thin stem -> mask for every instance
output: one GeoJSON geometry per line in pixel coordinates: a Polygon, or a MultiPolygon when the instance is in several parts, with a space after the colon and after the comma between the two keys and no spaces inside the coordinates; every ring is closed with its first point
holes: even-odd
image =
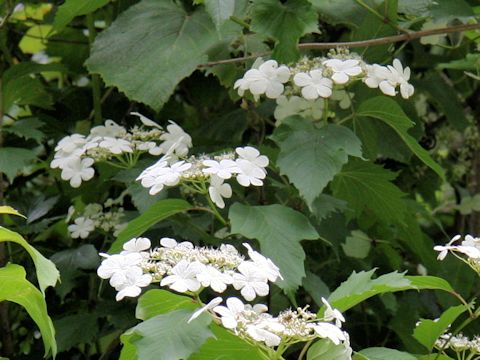
{"type": "Polygon", "coordinates": [[[324,102],[322,118],[326,126],[328,123],[328,118],[329,104],[329,100],[326,98],[323,99],[324,102]]]}
{"type": "Polygon", "coordinates": [[[309,348],[313,341],[313,339],[305,343],[305,344],[301,351],[301,353],[299,355],[298,360],[303,360],[309,348]]]}
{"type": "MultiPolygon", "coordinates": [[[[102,115],[101,102],[102,104],[101,97],[102,99],[101,92],[101,82],[100,78],[98,74],[91,74],[92,86],[93,105],[94,111],[94,124],[99,126],[102,122],[102,115]]],[[[88,37],[91,48],[96,36],[96,31],[94,23],[93,14],[87,14],[86,16],[88,31],[88,37]]]]}
{"type": "MultiPolygon", "coordinates": [[[[393,23],[391,19],[384,15],[380,13],[375,9],[371,7],[362,0],[355,0],[357,3],[379,19],[394,29],[399,31],[401,32],[408,33],[408,31],[398,26],[397,24],[393,23]]],[[[389,2],[385,2],[385,7],[387,7],[389,2]]]]}
{"type": "MultiPolygon", "coordinates": [[[[435,29],[404,33],[397,35],[366,40],[359,41],[343,42],[306,43],[299,44],[298,47],[301,50],[319,50],[324,49],[347,48],[384,45],[404,41],[412,41],[412,40],[433,35],[454,33],[480,29],[480,23],[472,24],[453,26],[435,29]]],[[[218,65],[238,63],[257,58],[257,57],[271,54],[271,52],[263,52],[237,58],[214,61],[198,65],[198,68],[205,68],[218,65]]]]}
{"type": "Polygon", "coordinates": [[[250,30],[250,25],[241,19],[235,16],[230,16],[230,20],[240,25],[248,30],[250,30]]]}

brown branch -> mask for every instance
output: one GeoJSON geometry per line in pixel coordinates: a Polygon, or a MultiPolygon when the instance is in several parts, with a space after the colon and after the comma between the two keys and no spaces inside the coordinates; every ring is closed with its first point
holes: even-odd
{"type": "MultiPolygon", "coordinates": [[[[471,24],[454,26],[442,28],[420,31],[404,33],[397,35],[366,40],[346,42],[335,42],[313,43],[302,43],[297,46],[301,50],[316,50],[340,48],[350,48],[382,45],[404,41],[408,41],[434,35],[454,33],[480,29],[480,23],[475,24],[471,24]]],[[[242,62],[262,56],[270,54],[272,52],[265,52],[248,56],[230,59],[221,60],[209,62],[198,66],[199,69],[215,66],[217,65],[230,64],[242,62]]]]}

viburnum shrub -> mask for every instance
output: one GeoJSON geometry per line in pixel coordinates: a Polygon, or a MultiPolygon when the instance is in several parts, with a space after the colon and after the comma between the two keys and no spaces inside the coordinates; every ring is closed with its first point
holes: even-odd
{"type": "Polygon", "coordinates": [[[479,86],[480,42],[479,5],[472,0],[284,0],[110,0],[23,1],[0,1],[0,203],[0,359],[37,359],[40,353],[60,359],[182,360],[332,360],[480,360],[477,277],[480,266],[480,211],[479,86]]]}

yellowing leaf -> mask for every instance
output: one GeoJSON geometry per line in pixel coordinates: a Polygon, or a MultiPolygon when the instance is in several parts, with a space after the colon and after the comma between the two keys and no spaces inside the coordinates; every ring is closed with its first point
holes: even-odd
{"type": "Polygon", "coordinates": [[[25,216],[17,211],[17,210],[9,206],[0,206],[0,214],[8,214],[15,215],[25,218],[27,217],[25,216]]]}

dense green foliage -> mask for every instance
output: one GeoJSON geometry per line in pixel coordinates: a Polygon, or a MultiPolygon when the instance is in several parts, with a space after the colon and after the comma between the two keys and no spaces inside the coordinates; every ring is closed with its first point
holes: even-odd
{"type": "MultiPolygon", "coordinates": [[[[156,359],[306,359],[311,360],[344,359],[344,348],[326,339],[290,344],[283,349],[262,347],[222,326],[220,321],[206,313],[187,323],[193,312],[217,296],[211,289],[183,294],[152,284],[138,296],[116,301],[114,289],[96,274],[104,253],[117,254],[128,240],[145,235],[157,245],[160,238],[167,237],[211,248],[229,243],[245,254],[242,243],[247,242],[278,266],[283,277],[270,286],[270,294],[252,302],[266,304],[273,315],[287,308],[305,307],[322,317],[328,310],[322,298],[344,313],[354,360],[452,359],[457,355],[434,346],[443,333],[461,331],[470,337],[480,333],[477,279],[474,265],[451,257],[439,262],[433,246],[446,244],[455,234],[480,235],[480,55],[479,4],[472,0],[99,0],[34,1],[0,0],[0,206],[1,221],[0,234],[0,359],[37,359],[43,354],[61,359],[156,359]],[[193,138],[190,153],[220,155],[250,144],[270,159],[262,187],[233,183],[223,208],[210,193],[205,181],[182,182],[151,193],[137,177],[158,159],[157,153],[133,152],[96,161],[92,171],[78,168],[68,177],[61,166],[54,166],[60,141],[71,134],[86,135],[110,118],[125,129],[166,129],[171,119],[193,138]],[[362,64],[392,64],[395,58],[412,71],[405,81],[415,87],[413,96],[400,80],[392,95],[387,87],[365,85],[365,79],[350,74],[347,85],[334,81],[333,95],[307,99],[298,80],[282,96],[257,96],[251,87],[242,95],[237,82],[250,68],[259,68],[258,56],[285,64],[296,75],[310,63],[329,56],[361,59],[362,64]],[[84,237],[81,222],[94,207],[97,215],[84,237]],[[141,113],[154,121],[146,120],[132,113],[141,113]],[[451,28],[436,33],[429,30],[451,28]]],[[[222,297],[239,296],[231,286],[222,297]]]]}

